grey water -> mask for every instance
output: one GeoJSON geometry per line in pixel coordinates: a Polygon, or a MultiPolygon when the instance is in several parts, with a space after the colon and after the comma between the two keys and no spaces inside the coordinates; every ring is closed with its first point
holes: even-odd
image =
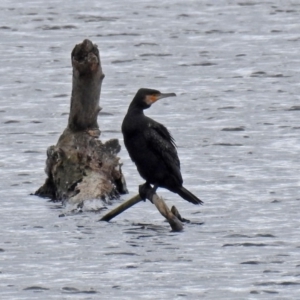
{"type": "Polygon", "coordinates": [[[153,1],[30,1],[2,0],[0,4],[1,67],[0,72],[0,204],[0,299],[282,299],[300,299],[300,260],[299,219],[300,113],[300,54],[300,1],[246,1],[242,0],[198,1],[169,0],[153,1]],[[71,88],[71,73],[70,54],[74,46],[87,37],[99,46],[105,79],[102,86],[101,103],[102,111],[98,120],[102,131],[101,140],[118,138],[122,146],[120,157],[130,193],[107,208],[113,208],[137,192],[137,187],[142,181],[124,148],[120,127],[129,103],[139,87],[156,88],[163,92],[175,92],[178,97],[161,100],[145,113],[166,125],[176,139],[185,186],[206,203],[203,207],[194,206],[162,188],[159,192],[169,206],[175,204],[182,216],[192,221],[181,233],[171,232],[169,226],[151,203],[140,203],[108,223],[98,221],[104,212],[86,212],[59,218],[64,209],[59,205],[31,195],[45,180],[44,170],[47,146],[54,145],[67,123],[71,88]]]}

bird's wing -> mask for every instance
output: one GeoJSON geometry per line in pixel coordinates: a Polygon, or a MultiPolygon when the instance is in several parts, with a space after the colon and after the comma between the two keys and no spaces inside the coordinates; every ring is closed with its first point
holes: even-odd
{"type": "Polygon", "coordinates": [[[182,179],[180,169],[180,163],[177,152],[175,142],[173,138],[167,128],[161,124],[156,122],[150,122],[147,129],[145,132],[145,139],[146,137],[148,147],[159,157],[163,160],[169,170],[171,174],[173,174],[181,181],[182,179]]]}

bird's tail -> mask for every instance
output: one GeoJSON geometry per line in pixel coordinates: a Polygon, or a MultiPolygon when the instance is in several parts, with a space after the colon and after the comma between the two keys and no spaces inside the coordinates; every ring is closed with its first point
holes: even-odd
{"type": "Polygon", "coordinates": [[[196,205],[203,204],[203,201],[202,201],[193,194],[186,189],[182,186],[176,190],[177,194],[181,196],[184,199],[196,205]]]}

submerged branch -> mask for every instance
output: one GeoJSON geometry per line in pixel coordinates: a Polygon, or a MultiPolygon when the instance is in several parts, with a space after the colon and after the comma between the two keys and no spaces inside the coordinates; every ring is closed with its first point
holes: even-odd
{"type": "MultiPolygon", "coordinates": [[[[173,231],[174,231],[178,232],[183,230],[183,225],[181,221],[172,212],[168,207],[162,198],[160,197],[150,189],[145,193],[146,198],[152,202],[156,207],[161,214],[161,215],[165,217],[169,223],[173,231]]],[[[142,198],[139,194],[123,203],[119,206],[114,209],[110,212],[103,216],[100,220],[101,221],[109,221],[123,212],[134,205],[142,201],[142,198]]]]}

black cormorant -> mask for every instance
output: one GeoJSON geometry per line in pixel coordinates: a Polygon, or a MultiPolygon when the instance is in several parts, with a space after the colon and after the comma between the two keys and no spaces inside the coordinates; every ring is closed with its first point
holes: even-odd
{"type": "Polygon", "coordinates": [[[131,103],[122,124],[122,131],[125,145],[132,160],[135,163],[139,173],[146,181],[146,185],[153,185],[153,192],[160,186],[180,195],[184,199],[194,204],[202,204],[202,201],[182,186],[183,182],[180,170],[180,163],[177,152],[175,143],[170,133],[165,126],[144,115],[143,111],[151,106],[155,102],[160,99],[177,95],[174,93],[163,94],[157,90],[143,88],[139,89],[131,103]]]}

